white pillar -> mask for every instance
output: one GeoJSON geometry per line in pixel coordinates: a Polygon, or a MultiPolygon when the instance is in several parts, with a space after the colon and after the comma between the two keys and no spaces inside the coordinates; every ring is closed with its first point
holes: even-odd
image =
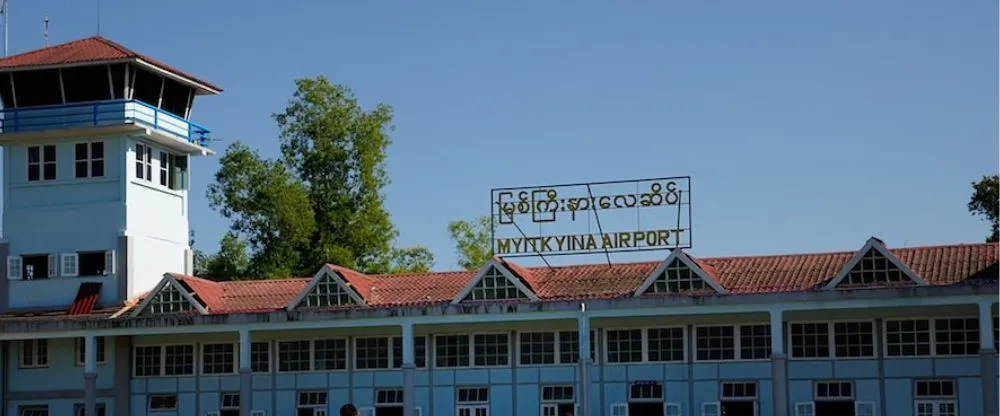
{"type": "Polygon", "coordinates": [[[97,362],[97,346],[96,337],[92,335],[84,336],[84,351],[85,355],[84,360],[85,397],[84,403],[86,416],[97,416],[96,394],[97,362]]]}
{"type": "Polygon", "coordinates": [[[401,325],[402,349],[403,395],[403,416],[416,416],[414,375],[415,371],[415,344],[413,322],[407,321],[401,325]]]}
{"type": "Polygon", "coordinates": [[[787,357],[785,354],[785,349],[783,317],[783,311],[777,309],[769,311],[771,339],[772,383],[773,410],[775,415],[788,415],[787,372],[787,357]]]}
{"type": "Polygon", "coordinates": [[[239,354],[240,392],[240,416],[249,416],[253,397],[251,363],[251,336],[249,330],[239,330],[239,346],[238,350],[239,354]]]}
{"type": "Polygon", "coordinates": [[[998,416],[998,396],[997,373],[998,368],[997,353],[994,343],[993,322],[992,312],[993,300],[983,301],[978,304],[980,336],[980,365],[982,394],[984,415],[989,416],[998,416]]]}
{"type": "Polygon", "coordinates": [[[591,352],[590,337],[590,323],[585,304],[581,304],[581,315],[578,319],[579,371],[579,379],[580,381],[578,403],[581,415],[590,416],[590,410],[589,389],[590,385],[589,376],[591,352]]]}

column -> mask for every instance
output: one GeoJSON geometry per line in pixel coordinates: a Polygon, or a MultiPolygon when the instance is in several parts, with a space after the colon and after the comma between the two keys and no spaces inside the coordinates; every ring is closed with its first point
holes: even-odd
{"type": "Polygon", "coordinates": [[[97,374],[96,370],[97,362],[97,348],[96,337],[92,335],[84,336],[84,378],[85,384],[84,399],[85,415],[90,416],[97,416],[96,390],[96,384],[97,374]]]}
{"type": "Polygon", "coordinates": [[[578,399],[577,399],[580,410],[580,415],[591,416],[590,410],[589,389],[590,387],[589,372],[591,357],[590,332],[590,326],[589,317],[586,312],[586,308],[585,304],[581,304],[581,315],[578,319],[579,371],[579,378],[580,382],[578,399]]]}
{"type": "Polygon", "coordinates": [[[979,353],[980,357],[982,395],[984,415],[989,416],[998,416],[998,396],[997,373],[998,368],[997,353],[995,349],[992,316],[992,307],[993,301],[984,301],[979,303],[980,349],[979,353]]]}
{"type": "Polygon", "coordinates": [[[239,363],[240,385],[240,394],[239,399],[241,416],[249,416],[252,405],[253,394],[252,383],[253,382],[251,368],[251,338],[249,330],[239,330],[239,363]]]}
{"type": "Polygon", "coordinates": [[[784,352],[783,311],[779,310],[772,310],[768,312],[770,317],[771,345],[772,379],[773,406],[774,414],[782,416],[789,415],[788,410],[787,375],[787,357],[784,352]]]}
{"type": "Polygon", "coordinates": [[[403,391],[403,416],[416,416],[414,375],[416,367],[415,362],[415,344],[413,322],[406,321],[401,325],[402,335],[402,355],[403,391]]]}

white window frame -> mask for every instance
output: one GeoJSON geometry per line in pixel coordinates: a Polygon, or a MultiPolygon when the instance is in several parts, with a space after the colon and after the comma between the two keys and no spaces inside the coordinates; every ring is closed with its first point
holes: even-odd
{"type": "MultiPolygon", "coordinates": [[[[562,361],[561,355],[565,351],[562,351],[563,334],[575,332],[579,334],[579,331],[575,329],[565,329],[567,330],[529,331],[516,331],[515,349],[514,353],[516,360],[516,365],[522,367],[543,367],[562,366],[579,364],[579,361],[567,362],[562,361]],[[553,334],[555,343],[554,348],[554,363],[528,364],[521,362],[521,334],[544,334],[546,333],[553,334]]],[[[597,353],[598,348],[596,333],[595,329],[590,331],[591,344],[591,358],[594,362],[601,357],[597,353]]],[[[577,343],[577,353],[579,359],[579,337],[577,343]]]]}
{"type": "Polygon", "coordinates": [[[285,374],[291,374],[317,372],[345,372],[354,367],[351,361],[351,344],[347,337],[316,337],[304,339],[286,339],[275,341],[275,354],[273,355],[276,359],[272,369],[278,373],[285,374]],[[316,369],[316,341],[344,341],[345,363],[344,368],[338,369],[316,369]],[[281,370],[281,342],[308,342],[309,350],[309,368],[306,370],[289,370],[285,371],[281,370]]]}
{"type": "Polygon", "coordinates": [[[73,143],[74,176],[75,179],[102,178],[106,176],[107,164],[105,164],[107,147],[104,141],[96,140],[98,141],[81,141],[73,143]],[[87,166],[87,176],[77,176],[76,165],[82,162],[87,166]],[[84,144],[86,147],[86,154],[84,159],[79,159],[76,148],[78,144],[84,144]],[[96,144],[101,144],[103,156],[99,158],[93,157],[93,146],[96,144]],[[102,163],[101,175],[93,175],[93,164],[98,161],[102,163]]]}
{"type": "Polygon", "coordinates": [[[794,360],[867,360],[878,357],[879,344],[881,343],[876,330],[877,326],[877,322],[873,319],[850,319],[846,320],[835,320],[831,321],[821,320],[806,320],[790,321],[786,323],[787,327],[787,333],[785,341],[789,359],[794,360]],[[870,323],[872,329],[871,333],[872,345],[872,355],[868,356],[848,357],[840,357],[836,355],[836,347],[835,324],[839,323],[870,323]],[[827,349],[828,355],[824,357],[800,357],[795,355],[793,346],[792,324],[826,324],[827,330],[827,349]]]}
{"type": "Polygon", "coordinates": [[[199,373],[199,359],[198,354],[200,350],[194,343],[173,343],[171,344],[146,344],[133,346],[132,357],[132,374],[134,378],[176,377],[185,377],[194,376],[199,373]],[[166,374],[166,361],[168,347],[183,347],[190,346],[192,355],[192,368],[190,373],[184,374],[166,374]],[[159,348],[159,362],[157,365],[159,372],[155,375],[137,375],[136,371],[138,368],[137,364],[138,356],[136,352],[137,348],[159,348]]]}
{"type": "MultiPolygon", "coordinates": [[[[394,352],[394,339],[401,339],[400,337],[390,336],[358,336],[353,338],[353,354],[351,354],[352,361],[350,364],[352,369],[363,371],[380,371],[398,369],[398,367],[394,367],[394,359],[396,358],[394,352]],[[363,368],[358,365],[360,356],[359,351],[361,350],[359,343],[363,340],[385,340],[387,344],[386,361],[386,366],[369,367],[363,368]]],[[[380,355],[377,359],[381,359],[380,355]]]]}
{"type": "Polygon", "coordinates": [[[303,290],[286,306],[286,310],[291,311],[299,307],[319,307],[323,308],[327,307],[348,306],[362,306],[366,304],[357,292],[350,287],[346,279],[340,275],[337,271],[331,270],[330,266],[325,266],[315,274],[303,290]],[[350,305],[346,305],[338,303],[327,306],[310,306],[306,303],[309,296],[316,290],[316,286],[322,283],[326,284],[327,279],[332,284],[339,286],[339,290],[345,291],[350,298],[354,300],[354,304],[350,305]]]}
{"type": "Polygon", "coordinates": [[[48,368],[50,364],[49,344],[48,339],[28,339],[28,340],[20,340],[19,368],[24,369],[31,369],[48,368]],[[26,354],[31,356],[32,360],[32,364],[25,364],[25,358],[26,354]],[[44,357],[44,363],[39,363],[41,357],[44,357]]]}
{"type": "Polygon", "coordinates": [[[632,396],[632,387],[635,387],[636,383],[628,383],[626,384],[628,391],[627,397],[628,399],[628,403],[663,403],[666,397],[666,383],[661,381],[645,384],[647,385],[660,385],[660,397],[636,397],[632,396]]]}
{"type": "Polygon", "coordinates": [[[326,416],[329,405],[330,398],[329,397],[329,392],[320,390],[295,390],[296,398],[296,410],[305,409],[312,409],[314,416],[326,416]],[[322,393],[325,399],[322,404],[304,404],[300,401],[302,393],[322,393]]]}
{"type": "Polygon", "coordinates": [[[855,401],[857,396],[856,391],[856,383],[850,379],[838,379],[832,380],[817,380],[813,382],[813,402],[820,401],[855,401]],[[843,395],[837,396],[828,396],[820,397],[818,394],[818,387],[823,384],[849,384],[851,389],[851,395],[847,396],[843,395]]]}
{"type": "Polygon", "coordinates": [[[798,402],[794,403],[794,416],[815,416],[815,403],[811,401],[807,402],[798,402]]]}
{"type": "Polygon", "coordinates": [[[680,403],[672,402],[668,402],[664,404],[664,416],[682,416],[682,407],[680,403]]]}
{"type": "Polygon", "coordinates": [[[711,402],[702,402],[701,416],[722,416],[721,402],[717,401],[711,402]]]}
{"type": "Polygon", "coordinates": [[[79,257],[78,253],[63,253],[59,255],[59,264],[61,272],[61,276],[68,277],[75,277],[79,276],[79,257]]]}
{"type": "Polygon", "coordinates": [[[629,416],[628,405],[627,403],[615,403],[610,406],[610,416],[629,416]]]}
{"type": "Polygon", "coordinates": [[[135,158],[135,165],[132,171],[133,174],[137,173],[134,169],[135,167],[142,166],[142,175],[135,175],[135,178],[144,182],[152,183],[152,178],[153,166],[152,157],[154,148],[145,142],[136,141],[132,147],[135,158]],[[140,146],[142,147],[143,152],[140,156],[140,146]]]}
{"type": "Polygon", "coordinates": [[[492,393],[488,386],[456,386],[455,394],[456,410],[455,412],[456,416],[460,415],[461,409],[466,409],[470,410],[470,415],[476,416],[475,409],[485,409],[486,416],[489,416],[490,412],[490,405],[492,397],[492,393]],[[485,389],[487,392],[487,401],[479,401],[459,402],[459,391],[463,389],[485,389]]]}
{"type": "Polygon", "coordinates": [[[274,352],[276,347],[274,342],[270,341],[251,341],[250,362],[251,373],[262,374],[271,373],[276,368],[274,364],[275,358],[274,352]],[[267,359],[266,362],[268,368],[264,371],[253,371],[254,365],[254,351],[253,346],[262,344],[267,347],[265,355],[267,359]]]}
{"type": "Polygon", "coordinates": [[[855,415],[858,416],[878,416],[878,412],[877,410],[876,403],[872,401],[854,401],[855,415]],[[866,407],[871,410],[863,415],[862,408],[866,407]]]}
{"type": "Polygon", "coordinates": [[[152,394],[147,396],[147,412],[167,412],[176,411],[179,406],[179,394],[152,394]],[[153,400],[154,397],[168,397],[173,395],[174,399],[174,407],[170,408],[152,408],[153,400]]]}
{"type": "Polygon", "coordinates": [[[978,355],[978,345],[976,351],[970,354],[963,355],[949,354],[939,354],[938,349],[936,321],[940,319],[960,319],[965,320],[972,319],[977,321],[977,325],[973,327],[979,334],[980,339],[979,344],[981,345],[983,335],[979,330],[978,317],[968,316],[951,316],[929,317],[920,316],[922,317],[898,317],[883,319],[881,328],[882,336],[880,342],[882,345],[882,357],[885,359],[900,359],[915,358],[938,357],[969,357],[978,355]],[[889,322],[916,321],[925,320],[929,321],[928,326],[929,331],[930,355],[900,355],[890,356],[888,353],[888,336],[887,331],[889,322]]]}
{"type": "Polygon", "coordinates": [[[240,403],[243,398],[241,397],[239,392],[233,392],[221,392],[219,399],[219,409],[218,413],[220,414],[225,411],[235,411],[239,412],[240,408],[240,403]],[[234,406],[230,404],[228,406],[226,400],[227,396],[231,397],[235,396],[237,405],[234,406]]]}
{"type": "Polygon", "coordinates": [[[23,280],[22,268],[23,270],[23,261],[21,256],[7,256],[7,280],[23,280]]]}
{"type": "Polygon", "coordinates": [[[606,329],[601,340],[601,356],[605,365],[630,365],[652,363],[680,363],[687,362],[691,353],[691,337],[687,330],[686,326],[680,325],[665,325],[663,326],[633,327],[627,327],[610,329],[606,329]],[[675,329],[679,327],[682,331],[683,357],[681,360],[665,361],[660,360],[656,361],[650,361],[649,356],[649,331],[659,329],[675,329]],[[608,331],[630,331],[634,330],[641,330],[641,361],[619,362],[611,362],[609,359],[610,352],[608,331]]]}
{"type": "Polygon", "coordinates": [[[46,182],[58,180],[58,147],[53,144],[44,144],[40,145],[26,146],[25,161],[25,182],[46,182]],[[55,166],[55,177],[50,179],[45,179],[45,169],[46,165],[51,165],[55,166]],[[39,154],[39,161],[35,163],[30,162],[29,154],[32,148],[38,148],[39,154]],[[38,166],[39,172],[39,179],[31,181],[29,172],[31,166],[38,166]],[[45,159],[45,147],[53,147],[55,158],[52,160],[45,159]]]}
{"type": "Polygon", "coordinates": [[[470,350],[470,367],[475,368],[506,368],[511,367],[513,363],[512,358],[512,350],[515,348],[511,348],[512,341],[511,332],[498,332],[475,332],[470,334],[470,340],[469,344],[470,350]],[[488,364],[478,365],[476,363],[476,336],[502,336],[506,338],[506,363],[492,365],[488,364]]]}
{"type": "Polygon", "coordinates": [[[224,375],[231,375],[236,374],[239,366],[238,359],[239,361],[239,348],[236,343],[218,342],[212,342],[208,343],[200,343],[198,362],[196,363],[199,368],[198,371],[201,375],[209,375],[213,376],[224,375]],[[206,372],[206,364],[208,360],[206,358],[207,351],[205,350],[210,346],[215,346],[218,345],[228,345],[232,347],[232,354],[231,367],[228,372],[206,372]]]}
{"type": "Polygon", "coordinates": [[[474,302],[519,301],[538,301],[539,299],[536,294],[511,272],[508,268],[495,258],[492,258],[488,263],[478,270],[475,275],[452,300],[451,304],[456,305],[465,302],[474,302]],[[475,300],[470,297],[471,293],[478,285],[483,277],[494,267],[501,274],[507,278],[508,282],[517,288],[526,298],[505,299],[491,300],[475,300]]]}
{"type": "MultiPolygon", "coordinates": [[[[97,365],[105,365],[107,360],[107,352],[106,337],[102,336],[97,336],[95,339],[95,345],[98,350],[96,357],[96,361],[97,365]]],[[[84,360],[81,360],[83,354],[85,354],[85,338],[75,338],[75,349],[74,354],[76,358],[75,363],[76,366],[81,367],[85,365],[84,360]]]]}
{"type": "Polygon", "coordinates": [[[933,408],[933,416],[940,416],[940,408],[942,404],[950,404],[955,410],[955,416],[961,415],[958,405],[958,391],[959,387],[956,379],[948,378],[929,378],[927,379],[916,379],[913,383],[914,413],[916,416],[919,404],[930,404],[933,408]],[[932,382],[951,383],[953,395],[919,395],[919,383],[924,382],[932,382]]]}

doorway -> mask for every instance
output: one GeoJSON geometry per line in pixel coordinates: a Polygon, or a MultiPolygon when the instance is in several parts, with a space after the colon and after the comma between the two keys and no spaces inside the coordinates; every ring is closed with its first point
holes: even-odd
{"type": "Polygon", "coordinates": [[[663,403],[645,402],[630,402],[628,405],[628,416],[663,416],[664,412],[664,408],[663,403]]]}

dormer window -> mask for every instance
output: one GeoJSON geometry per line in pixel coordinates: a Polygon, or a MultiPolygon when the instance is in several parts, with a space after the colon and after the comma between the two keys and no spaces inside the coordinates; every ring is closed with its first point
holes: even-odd
{"type": "Polygon", "coordinates": [[[145,312],[146,315],[157,315],[191,311],[195,308],[173,284],[167,284],[156,294],[154,298],[148,306],[145,312]]]}
{"type": "Polygon", "coordinates": [[[45,145],[43,146],[29,146],[27,149],[27,181],[56,180],[56,145],[45,145]]]}
{"type": "Polygon", "coordinates": [[[495,300],[518,299],[526,299],[527,297],[501,272],[495,267],[491,267],[482,277],[469,294],[467,299],[472,300],[495,300]]]}
{"type": "Polygon", "coordinates": [[[885,257],[880,254],[874,248],[869,250],[853,268],[848,273],[845,279],[841,284],[846,285],[867,285],[879,283],[884,284],[913,284],[912,280],[903,273],[900,269],[896,267],[885,257]]]}
{"type": "Polygon", "coordinates": [[[675,258],[656,279],[648,289],[646,293],[679,293],[704,290],[708,287],[703,279],[695,274],[690,268],[683,264],[679,258],[675,258]]]}
{"type": "Polygon", "coordinates": [[[309,294],[305,297],[304,306],[309,307],[321,307],[334,306],[355,305],[356,303],[348,292],[336,281],[330,275],[326,275],[322,280],[318,281],[309,294]]]}

